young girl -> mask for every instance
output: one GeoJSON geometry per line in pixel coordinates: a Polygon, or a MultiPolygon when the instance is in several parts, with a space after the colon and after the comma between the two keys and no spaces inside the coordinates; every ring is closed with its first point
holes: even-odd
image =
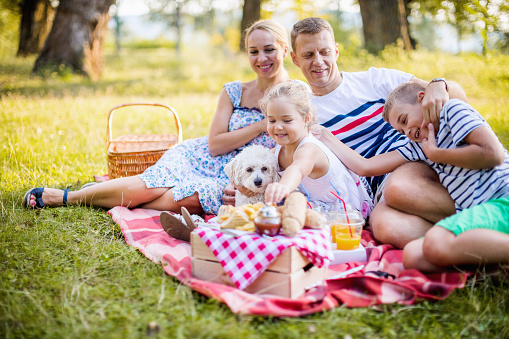
{"type": "Polygon", "coordinates": [[[372,208],[372,200],[367,183],[345,167],[341,162],[324,144],[309,133],[309,126],[316,123],[316,113],[311,103],[311,93],[304,83],[295,81],[278,84],[273,87],[260,102],[262,113],[267,116],[269,134],[277,143],[275,151],[282,177],[280,182],[270,184],[265,193],[265,203],[278,203],[290,193],[302,185],[303,193],[307,193],[310,201],[322,205],[329,206],[339,201],[331,191],[339,190],[339,195],[344,201],[363,213],[366,218],[372,208]]]}

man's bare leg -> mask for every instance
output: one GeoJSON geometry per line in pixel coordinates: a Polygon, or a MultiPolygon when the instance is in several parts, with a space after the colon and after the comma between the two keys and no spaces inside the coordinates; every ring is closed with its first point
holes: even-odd
{"type": "Polygon", "coordinates": [[[437,173],[430,167],[424,163],[420,162],[411,162],[396,169],[389,178],[384,193],[384,198],[388,206],[405,213],[418,216],[434,224],[435,223],[455,213],[456,213],[455,205],[446,188],[440,182],[437,173]]]}
{"type": "Polygon", "coordinates": [[[398,248],[402,248],[409,242],[424,236],[426,232],[438,221],[455,213],[454,202],[445,188],[441,184],[435,171],[423,163],[409,163],[400,167],[391,174],[384,191],[384,200],[376,205],[370,216],[370,222],[375,238],[380,242],[390,244],[398,248]]]}
{"type": "Polygon", "coordinates": [[[372,228],[374,237],[380,242],[393,245],[394,247],[402,249],[406,244],[425,235],[425,234],[433,225],[433,224],[417,216],[405,213],[389,207],[385,201],[382,201],[376,205],[370,216],[370,224],[372,228]]]}

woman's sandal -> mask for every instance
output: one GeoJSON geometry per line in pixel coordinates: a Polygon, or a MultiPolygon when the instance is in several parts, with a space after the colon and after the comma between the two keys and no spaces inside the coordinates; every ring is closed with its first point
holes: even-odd
{"type": "MultiPolygon", "coordinates": [[[[44,191],[44,187],[40,188],[33,188],[26,192],[23,198],[23,206],[29,208],[34,208],[41,209],[45,207],[45,205],[42,199],[43,191],[44,191]],[[32,198],[33,195],[33,200],[32,198]]],[[[69,190],[70,189],[66,189],[62,191],[64,191],[63,200],[63,206],[67,205],[67,197],[69,190]]]]}
{"type": "Polygon", "coordinates": [[[189,213],[183,206],[181,210],[183,216],[186,223],[185,224],[172,214],[168,212],[162,212],[160,216],[160,221],[161,225],[167,234],[172,237],[176,239],[185,241],[190,243],[190,235],[192,231],[196,228],[196,224],[193,221],[189,213]]]}

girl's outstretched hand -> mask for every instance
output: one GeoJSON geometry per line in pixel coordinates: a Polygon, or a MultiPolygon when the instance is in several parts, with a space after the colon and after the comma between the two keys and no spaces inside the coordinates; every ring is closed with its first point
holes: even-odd
{"type": "Polygon", "coordinates": [[[267,186],[264,197],[265,197],[265,203],[268,204],[276,204],[278,203],[290,193],[290,192],[289,188],[285,185],[278,183],[272,183],[267,186]]]}
{"type": "Polygon", "coordinates": [[[323,135],[327,130],[326,128],[318,124],[314,124],[310,126],[310,133],[315,137],[320,140],[322,140],[321,139],[323,135]]]}
{"type": "Polygon", "coordinates": [[[422,148],[425,155],[432,161],[435,161],[431,158],[433,158],[433,151],[437,149],[438,147],[436,141],[435,132],[434,127],[432,123],[428,123],[428,137],[423,139],[422,144],[422,148]]]}

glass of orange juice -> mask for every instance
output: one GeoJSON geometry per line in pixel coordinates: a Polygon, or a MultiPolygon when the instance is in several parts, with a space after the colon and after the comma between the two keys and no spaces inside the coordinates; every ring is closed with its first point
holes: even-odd
{"type": "Polygon", "coordinates": [[[335,233],[336,235],[335,229],[336,231],[334,220],[335,222],[337,211],[330,211],[327,216],[327,223],[330,227],[332,241],[335,245],[336,241],[336,240],[335,233]]]}
{"type": "Polygon", "coordinates": [[[364,224],[364,220],[360,212],[356,211],[348,211],[347,216],[343,211],[337,213],[333,222],[332,228],[334,233],[333,238],[335,241],[338,250],[352,250],[358,248],[360,243],[362,229],[364,224]]]}

